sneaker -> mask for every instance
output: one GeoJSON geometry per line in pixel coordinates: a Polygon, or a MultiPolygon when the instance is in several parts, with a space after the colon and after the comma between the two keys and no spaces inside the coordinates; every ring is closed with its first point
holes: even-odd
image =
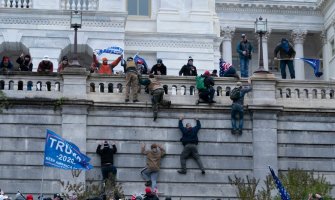
{"type": "Polygon", "coordinates": [[[206,171],[205,173],[205,170],[201,170],[201,174],[204,175],[205,175],[206,171]]]}
{"type": "Polygon", "coordinates": [[[129,102],[129,99],[125,99],[125,102],[129,102]]]}
{"type": "Polygon", "coordinates": [[[135,103],[140,101],[136,99],[132,101],[135,103]]]}
{"type": "Polygon", "coordinates": [[[177,170],[178,173],[182,174],[186,174],[187,173],[186,170],[177,170]]]}

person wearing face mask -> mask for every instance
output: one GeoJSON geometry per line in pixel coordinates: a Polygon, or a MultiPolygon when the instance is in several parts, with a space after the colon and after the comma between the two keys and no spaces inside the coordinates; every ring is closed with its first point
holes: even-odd
{"type": "Polygon", "coordinates": [[[31,61],[31,56],[29,54],[25,55],[23,53],[19,56],[21,57],[18,57],[16,61],[19,65],[19,70],[22,71],[32,71],[33,67],[32,60],[31,61]]]}
{"type": "Polygon", "coordinates": [[[101,170],[103,178],[103,180],[105,180],[109,178],[109,174],[111,173],[115,176],[117,172],[117,171],[116,167],[113,164],[113,156],[117,151],[117,149],[115,143],[112,143],[112,147],[110,147],[109,143],[106,141],[105,141],[101,144],[100,142],[99,145],[97,147],[96,152],[101,158],[101,170]]]}
{"type": "Polygon", "coordinates": [[[57,72],[59,73],[63,71],[65,68],[70,66],[68,61],[68,57],[67,56],[63,56],[62,61],[59,65],[58,68],[57,72]]]}
{"type": "Polygon", "coordinates": [[[166,153],[165,149],[159,144],[152,144],[151,146],[151,150],[146,150],[146,145],[142,143],[141,149],[141,153],[145,155],[146,155],[146,166],[141,172],[141,176],[146,182],[145,186],[150,187],[156,192],[157,192],[157,181],[158,173],[160,169],[161,159],[166,153]]]}
{"type": "Polygon", "coordinates": [[[184,117],[182,115],[179,119],[179,129],[180,129],[182,133],[182,138],[179,140],[183,143],[184,148],[180,156],[181,168],[181,169],[177,171],[178,173],[182,174],[186,174],[187,170],[186,169],[186,159],[189,157],[193,157],[197,163],[203,175],[205,174],[205,170],[203,166],[202,162],[200,159],[200,155],[199,155],[197,147],[198,143],[198,132],[201,128],[201,124],[199,120],[196,118],[197,125],[193,128],[190,123],[187,123],[185,128],[183,125],[183,121],[184,117]]]}
{"type": "Polygon", "coordinates": [[[282,38],[281,42],[277,45],[274,51],[274,59],[277,60],[277,55],[279,52],[280,58],[280,67],[282,79],[286,79],[286,64],[288,67],[291,79],[295,79],[295,74],[294,65],[293,61],[296,54],[296,52],[293,47],[286,38],[282,38]]]}

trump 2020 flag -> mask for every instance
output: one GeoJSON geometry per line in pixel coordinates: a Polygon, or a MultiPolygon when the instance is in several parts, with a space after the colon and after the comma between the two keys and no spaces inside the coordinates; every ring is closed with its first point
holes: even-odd
{"type": "Polygon", "coordinates": [[[90,158],[80,152],[79,148],[74,144],[68,141],[67,141],[57,134],[49,130],[47,130],[45,145],[44,160],[44,166],[59,168],[69,170],[75,170],[80,169],[89,170],[93,168],[93,166],[89,164],[90,158]]]}
{"type": "Polygon", "coordinates": [[[274,180],[278,190],[280,194],[282,200],[290,200],[290,196],[289,194],[283,186],[280,180],[276,175],[272,168],[269,166],[270,171],[274,180]]]}
{"type": "Polygon", "coordinates": [[[98,56],[99,56],[104,53],[110,54],[114,54],[121,55],[123,53],[123,49],[120,47],[116,46],[112,46],[104,49],[98,49],[94,51],[98,56]]]}
{"type": "Polygon", "coordinates": [[[319,71],[320,65],[320,59],[315,59],[303,58],[299,58],[301,59],[307,63],[313,68],[315,76],[317,77],[321,77],[323,74],[324,73],[319,71]]]}
{"type": "Polygon", "coordinates": [[[137,64],[142,64],[144,68],[142,70],[142,74],[147,74],[148,65],[147,64],[144,58],[141,57],[136,54],[133,59],[135,60],[133,61],[137,64]]]}

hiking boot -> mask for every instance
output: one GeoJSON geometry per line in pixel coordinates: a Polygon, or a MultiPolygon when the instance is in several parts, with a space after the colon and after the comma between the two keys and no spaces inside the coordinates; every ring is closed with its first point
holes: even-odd
{"type": "Polygon", "coordinates": [[[134,102],[133,103],[139,102],[140,101],[136,99],[132,101],[134,102]]]}
{"type": "Polygon", "coordinates": [[[145,186],[150,187],[152,184],[151,180],[150,180],[146,182],[145,185],[145,186]]]}
{"type": "Polygon", "coordinates": [[[231,132],[234,136],[237,132],[237,130],[235,129],[231,129],[231,132]]]}
{"type": "Polygon", "coordinates": [[[126,104],[128,101],[129,103],[129,99],[125,99],[126,104]]]}
{"type": "Polygon", "coordinates": [[[178,170],[176,171],[180,174],[186,174],[187,173],[186,170],[178,170]]]}
{"type": "Polygon", "coordinates": [[[206,171],[205,173],[205,170],[201,170],[201,174],[204,175],[205,175],[206,171]]]}
{"type": "Polygon", "coordinates": [[[237,132],[239,135],[242,135],[242,129],[238,129],[237,132]]]}

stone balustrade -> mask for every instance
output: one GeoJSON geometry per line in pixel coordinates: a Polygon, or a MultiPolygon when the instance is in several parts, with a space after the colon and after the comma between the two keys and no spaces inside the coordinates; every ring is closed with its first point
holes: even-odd
{"type": "Polygon", "coordinates": [[[99,1],[100,0],[61,0],[61,9],[64,10],[96,10],[98,9],[99,1]]]}
{"type": "MultiPolygon", "coordinates": [[[[278,80],[274,79],[276,87],[275,96],[278,104],[288,107],[293,106],[303,106],[330,105],[335,101],[335,82],[323,81],[304,81],[278,80]],[[310,102],[310,104],[301,104],[301,102],[310,102]]],[[[14,72],[4,75],[0,75],[0,90],[4,90],[7,93],[15,94],[16,97],[20,97],[20,91],[27,93],[27,92],[37,94],[46,93],[51,94],[51,93],[61,95],[63,90],[63,82],[62,75],[55,73],[51,75],[42,75],[35,73],[14,72]]],[[[109,75],[90,74],[87,79],[86,89],[89,99],[96,101],[123,101],[125,89],[125,80],[124,76],[116,75],[107,76],[109,75]]],[[[195,88],[195,82],[194,77],[162,76],[159,79],[164,87],[166,96],[176,103],[195,103],[197,99],[197,91],[195,88]]],[[[215,78],[215,91],[216,89],[215,99],[219,104],[228,105],[231,103],[229,96],[230,90],[235,87],[236,80],[232,78],[215,78]]],[[[147,96],[145,93],[145,87],[141,85],[140,99],[147,100],[147,96]]],[[[246,95],[246,103],[251,102],[251,95],[246,95]]],[[[244,84],[248,84],[243,79],[244,84]]]]}
{"type": "Polygon", "coordinates": [[[2,0],[0,6],[3,8],[32,8],[32,0],[2,0]]]}

